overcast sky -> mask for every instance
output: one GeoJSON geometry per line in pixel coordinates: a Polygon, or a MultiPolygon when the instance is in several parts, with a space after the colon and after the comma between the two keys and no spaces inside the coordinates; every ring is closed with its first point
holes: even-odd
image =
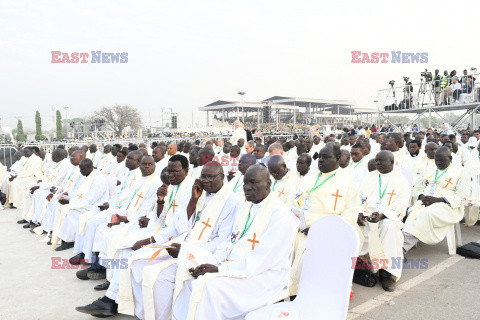
{"type": "Polygon", "coordinates": [[[69,107],[68,117],[87,116],[94,110],[104,105],[129,104],[140,109],[146,124],[160,120],[159,107],[172,107],[180,114],[179,123],[183,127],[191,124],[193,110],[197,122],[205,124],[205,115],[197,109],[216,100],[237,100],[239,90],[245,90],[245,101],[258,101],[275,95],[356,101],[358,107],[374,107],[378,89],[387,87],[390,80],[402,81],[401,76],[409,76],[418,83],[422,69],[461,70],[480,66],[478,48],[478,1],[318,1],[207,0],[133,1],[76,1],[0,0],[0,115],[2,127],[16,127],[16,117],[22,117],[25,128],[34,128],[34,114],[37,109],[41,112],[45,129],[52,128],[52,108],[69,107]],[[106,52],[128,52],[128,64],[51,64],[51,51],[74,52],[99,51],[106,52]],[[351,64],[351,53],[354,49],[364,52],[428,52],[428,64],[351,64]]]}

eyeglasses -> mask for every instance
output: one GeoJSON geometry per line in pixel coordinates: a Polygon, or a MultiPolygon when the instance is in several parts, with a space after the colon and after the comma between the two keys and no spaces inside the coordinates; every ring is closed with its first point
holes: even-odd
{"type": "Polygon", "coordinates": [[[220,175],[220,173],[216,174],[217,175],[207,177],[202,175],[200,177],[201,180],[210,181],[216,180],[215,179],[216,177],[220,175]]]}
{"type": "Polygon", "coordinates": [[[170,175],[176,176],[182,173],[184,171],[182,170],[178,171],[167,171],[167,174],[170,175]]]}

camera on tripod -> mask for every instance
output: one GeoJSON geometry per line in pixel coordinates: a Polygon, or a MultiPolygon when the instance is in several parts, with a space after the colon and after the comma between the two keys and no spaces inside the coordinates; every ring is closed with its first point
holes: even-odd
{"type": "Polygon", "coordinates": [[[389,83],[389,85],[391,85],[393,87],[395,83],[394,79],[393,81],[392,79],[389,83]]]}
{"type": "Polygon", "coordinates": [[[405,77],[404,75],[403,79],[406,85],[407,84],[408,84],[410,78],[409,77],[405,77]]]}
{"type": "Polygon", "coordinates": [[[433,77],[432,79],[432,74],[433,73],[429,72],[426,68],[425,71],[421,72],[421,77],[425,78],[425,81],[430,82],[428,81],[432,81],[433,77]]]}

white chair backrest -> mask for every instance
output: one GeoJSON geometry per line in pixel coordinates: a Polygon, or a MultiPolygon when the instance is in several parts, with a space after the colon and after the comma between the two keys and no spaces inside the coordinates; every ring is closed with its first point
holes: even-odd
{"type": "Polygon", "coordinates": [[[105,177],[107,180],[109,190],[109,198],[113,198],[112,197],[116,188],[117,182],[117,178],[113,176],[109,175],[105,176],[105,177]]]}
{"type": "Polygon", "coordinates": [[[304,261],[297,298],[301,300],[308,296],[312,297],[316,296],[316,291],[320,290],[336,296],[339,295],[347,299],[344,312],[346,316],[348,309],[348,301],[350,294],[354,269],[352,265],[357,256],[359,249],[359,241],[357,233],[352,226],[342,218],[336,215],[331,215],[319,219],[313,224],[309,230],[304,261]]]}

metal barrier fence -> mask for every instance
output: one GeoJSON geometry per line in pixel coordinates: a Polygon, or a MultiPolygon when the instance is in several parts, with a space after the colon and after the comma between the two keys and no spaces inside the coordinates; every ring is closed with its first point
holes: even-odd
{"type": "MultiPolygon", "coordinates": [[[[198,137],[191,137],[175,138],[171,137],[153,138],[144,139],[140,138],[109,140],[96,140],[82,141],[60,142],[50,142],[46,143],[42,142],[30,143],[25,143],[21,145],[9,144],[0,144],[0,162],[9,168],[14,163],[14,153],[24,147],[32,146],[36,146],[50,153],[56,148],[61,145],[65,146],[67,149],[74,146],[78,146],[94,144],[100,147],[101,146],[119,144],[123,146],[128,146],[131,142],[136,144],[143,143],[149,145],[154,142],[158,142],[173,143],[177,144],[182,141],[193,142],[197,140],[204,141],[206,138],[211,139],[230,139],[231,136],[200,136],[198,137]]],[[[293,138],[293,135],[289,134],[290,135],[265,135],[261,137],[267,137],[285,138],[289,140],[293,138]]],[[[254,138],[260,136],[254,134],[254,138]]]]}

